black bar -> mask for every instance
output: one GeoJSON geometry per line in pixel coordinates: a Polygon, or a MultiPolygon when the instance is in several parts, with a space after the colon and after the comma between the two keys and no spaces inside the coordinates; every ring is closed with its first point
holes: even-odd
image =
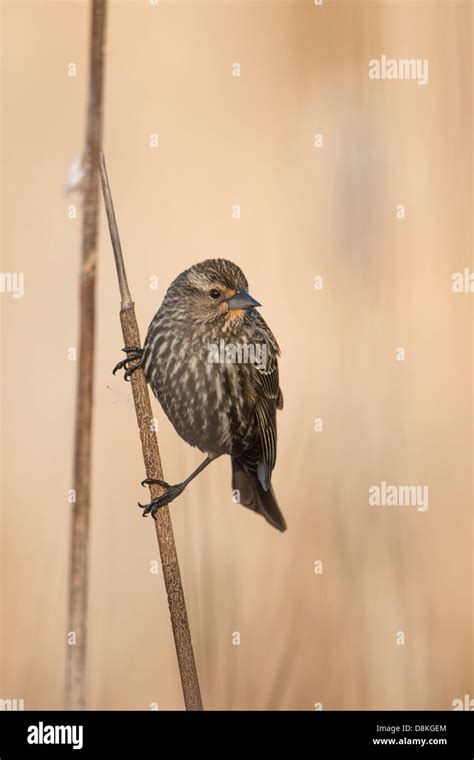
{"type": "Polygon", "coordinates": [[[358,753],[362,757],[377,757],[450,758],[471,760],[474,756],[474,713],[467,711],[393,712],[332,712],[328,711],[300,712],[174,712],[164,711],[92,712],[2,711],[0,715],[0,760],[13,760],[27,755],[33,757],[94,757],[104,748],[108,756],[116,752],[118,756],[156,753],[169,755],[174,749],[182,751],[187,742],[193,750],[222,755],[229,750],[254,754],[260,748],[267,754],[273,747],[281,752],[287,745],[292,757],[308,753],[311,759],[358,753]],[[175,746],[164,745],[165,736],[175,746]],[[52,739],[59,743],[48,743],[52,739]]]}

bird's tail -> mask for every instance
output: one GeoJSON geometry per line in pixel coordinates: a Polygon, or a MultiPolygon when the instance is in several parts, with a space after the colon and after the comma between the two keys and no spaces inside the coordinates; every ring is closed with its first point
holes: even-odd
{"type": "Polygon", "coordinates": [[[274,527],[283,532],[287,528],[285,520],[279,508],[271,484],[268,490],[264,490],[256,475],[248,472],[239,460],[232,456],[232,489],[239,491],[241,504],[255,511],[263,516],[274,527]]]}

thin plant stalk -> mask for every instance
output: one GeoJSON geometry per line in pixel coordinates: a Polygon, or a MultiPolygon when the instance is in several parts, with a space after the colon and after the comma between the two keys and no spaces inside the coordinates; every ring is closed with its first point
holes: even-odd
{"type": "MultiPolygon", "coordinates": [[[[190,631],[173,530],[168,505],[157,510],[154,522],[160,554],[182,687],[185,709],[191,711],[199,711],[203,708],[190,631]]],[[[104,157],[101,155],[100,164],[102,187],[117,272],[121,301],[120,319],[125,347],[140,347],[141,343],[134,305],[128,286],[118,231],[104,157]]],[[[142,368],[131,373],[131,384],[140,436],[143,456],[147,478],[163,480],[162,466],[148,389],[142,368]]],[[[150,494],[152,499],[157,498],[164,491],[158,485],[150,485],[150,494]]]]}
{"type": "Polygon", "coordinates": [[[86,147],[83,160],[84,174],[82,233],[82,250],[80,280],[80,314],[77,394],[74,445],[74,487],[76,500],[73,509],[70,544],[68,643],[66,661],[66,707],[70,710],[84,710],[86,705],[86,666],[89,534],[93,400],[96,269],[99,202],[98,168],[101,145],[105,29],[107,0],[92,0],[89,76],[89,91],[86,136],[86,147]]]}

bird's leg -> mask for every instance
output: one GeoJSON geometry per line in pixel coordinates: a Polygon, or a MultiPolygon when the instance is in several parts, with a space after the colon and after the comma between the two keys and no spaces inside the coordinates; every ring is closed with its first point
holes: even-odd
{"type": "Polygon", "coordinates": [[[113,370],[114,375],[118,370],[125,369],[124,376],[124,380],[127,381],[132,373],[143,365],[143,349],[139,347],[126,347],[122,350],[126,353],[127,357],[116,365],[113,370]],[[137,364],[130,364],[136,360],[137,364]]]}
{"type": "Polygon", "coordinates": [[[173,485],[169,485],[166,481],[148,478],[142,481],[143,486],[155,484],[160,486],[166,489],[163,495],[151,501],[149,504],[145,505],[139,503],[139,507],[143,509],[143,517],[150,513],[154,517],[157,510],[162,507],[168,504],[181,494],[189,483],[213,461],[217,457],[208,456],[191,474],[190,476],[180,483],[173,485]]]}

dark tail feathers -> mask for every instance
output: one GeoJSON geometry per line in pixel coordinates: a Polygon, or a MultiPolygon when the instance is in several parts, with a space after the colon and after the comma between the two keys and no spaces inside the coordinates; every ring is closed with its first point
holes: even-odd
{"type": "Polygon", "coordinates": [[[285,520],[279,508],[271,485],[268,491],[264,490],[256,475],[247,472],[239,461],[232,457],[232,489],[240,491],[240,503],[262,515],[274,527],[283,532],[287,528],[285,520]]]}

